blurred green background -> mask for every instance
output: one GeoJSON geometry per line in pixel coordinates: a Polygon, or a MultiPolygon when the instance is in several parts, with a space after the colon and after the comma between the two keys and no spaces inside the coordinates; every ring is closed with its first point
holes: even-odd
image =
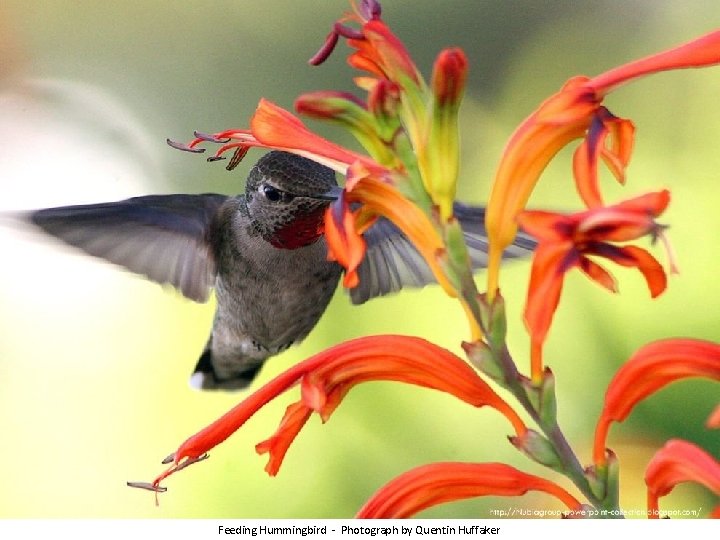
{"type": "MultiPolygon", "coordinates": [[[[173,292],[0,224],[0,517],[350,517],[380,485],[411,467],[436,460],[505,461],[528,471],[553,476],[525,461],[505,440],[510,428],[493,410],[475,410],[447,396],[398,384],[372,383],[354,389],[326,426],[313,417],[290,450],[277,478],[268,478],[253,445],[271,435],[294,392],[267,406],[205,461],[170,479],[157,509],[150,494],[125,487],[125,480],[151,480],[162,468],[160,461],[184,439],[234,405],[242,395],[196,393],[185,384],[210,330],[213,305],[195,305],[173,292]]],[[[241,192],[248,162],[233,173],[200,158],[168,149],[164,138],[188,139],[194,131],[244,127],[262,95],[289,109],[298,93],[318,89],[352,89],[344,46],[320,69],[305,64],[347,5],[346,1],[239,0],[214,2],[6,0],[0,5],[0,194],[3,210],[105,200],[150,193],[241,192]]],[[[655,75],[614,92],[606,103],[615,114],[634,119],[637,129],[636,147],[625,189],[603,180],[608,201],[668,186],[674,199],[665,216],[681,269],[662,298],[651,302],[639,272],[614,269],[623,293],[613,297],[578,275],[570,275],[546,350],[546,360],[557,376],[561,422],[585,463],[605,387],[616,368],[645,342],[673,335],[720,340],[720,211],[720,108],[720,68],[655,75]]],[[[717,1],[584,1],[385,0],[384,16],[427,75],[438,50],[449,45],[463,46],[470,60],[469,85],[462,115],[463,153],[460,198],[478,203],[486,199],[502,147],[516,125],[571,75],[590,75],[703,34],[720,24],[717,1]]],[[[467,333],[461,310],[434,286],[352,307],[340,290],[317,328],[304,343],[269,362],[258,383],[326,347],[352,337],[376,333],[417,334],[456,351],[467,333]]],[[[718,457],[720,437],[702,426],[718,399],[718,385],[691,380],[668,389],[640,405],[628,421],[612,430],[610,440],[623,465],[623,509],[644,508],[643,469],[652,452],[671,436],[698,442],[718,457]]],[[[524,369],[529,347],[520,317],[530,264],[509,263],[501,280],[509,308],[511,348],[524,369]]],[[[570,152],[564,152],[548,170],[531,201],[534,207],[571,210],[580,207],[570,179],[570,152]]],[[[527,496],[520,500],[486,499],[450,504],[423,513],[424,517],[482,517],[495,507],[557,507],[543,497],[527,496]]],[[[680,486],[662,507],[708,511],[714,498],[692,486],[680,486]]],[[[314,124],[323,134],[348,142],[340,132],[314,124]]]]}

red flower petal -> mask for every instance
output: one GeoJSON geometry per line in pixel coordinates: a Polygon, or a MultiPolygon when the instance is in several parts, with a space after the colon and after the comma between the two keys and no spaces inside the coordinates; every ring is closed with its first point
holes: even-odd
{"type": "Polygon", "coordinates": [[[406,91],[409,82],[416,85],[421,81],[421,77],[409,54],[402,43],[381,19],[373,19],[364,24],[362,30],[365,40],[350,39],[347,44],[359,50],[349,58],[350,65],[358,69],[362,69],[398,84],[406,91]]]}
{"type": "Polygon", "coordinates": [[[667,277],[663,267],[650,253],[643,249],[635,246],[629,246],[619,247],[606,245],[601,251],[597,251],[589,249],[587,253],[595,253],[600,254],[612,260],[621,266],[637,268],[643,275],[646,281],[652,297],[654,298],[660,295],[665,289],[667,285],[667,277]]]}
{"type": "Polygon", "coordinates": [[[676,47],[638,60],[621,66],[604,73],[590,80],[589,84],[597,90],[600,95],[605,95],[618,86],[636,78],[650,74],[668,70],[709,66],[720,63],[720,31],[714,31],[703,36],[676,47]]]}
{"type": "Polygon", "coordinates": [[[571,495],[561,487],[545,479],[522,472],[508,465],[500,463],[468,463],[450,462],[431,464],[415,468],[400,475],[378,490],[365,504],[357,514],[357,518],[408,518],[427,508],[447,502],[488,495],[503,496],[520,496],[530,491],[541,491],[553,495],[564,503],[570,510],[579,511],[582,505],[571,495]]]}
{"type": "Polygon", "coordinates": [[[269,148],[287,151],[312,159],[344,174],[350,164],[356,161],[367,162],[370,166],[375,163],[365,156],[352,152],[327,140],[312,132],[295,116],[266,99],[262,99],[251,121],[251,132],[261,144],[269,148]]]}
{"type": "Polygon", "coordinates": [[[720,381],[720,345],[707,341],[688,339],[667,339],[648,344],[636,352],[617,372],[610,383],[606,392],[604,406],[596,427],[594,449],[594,460],[596,464],[604,464],[605,458],[606,439],[611,422],[623,422],[637,403],[670,383],[689,377],[704,377],[720,381]]]}
{"type": "Polygon", "coordinates": [[[553,212],[529,210],[530,211],[524,211],[518,216],[517,221],[522,228],[524,232],[536,238],[541,242],[565,242],[569,241],[578,225],[580,218],[574,215],[564,215],[553,212]]]}
{"type": "Polygon", "coordinates": [[[355,219],[345,198],[343,197],[326,210],[325,225],[325,236],[328,247],[328,259],[336,261],[346,270],[343,282],[343,286],[347,288],[357,287],[359,281],[357,270],[365,254],[366,248],[366,243],[363,237],[355,229],[355,219]]]}
{"type": "Polygon", "coordinates": [[[685,482],[696,482],[706,487],[720,497],[720,463],[704,450],[695,445],[683,440],[670,440],[655,454],[646,469],[645,479],[648,489],[648,502],[649,518],[659,518],[658,498],[670,493],[676,485],[685,482]]]}
{"type": "Polygon", "coordinates": [[[629,161],[633,144],[634,128],[632,122],[615,117],[605,107],[600,107],[592,120],[585,138],[574,154],[573,159],[573,172],[578,192],[580,196],[590,209],[603,205],[598,183],[598,162],[601,157],[618,181],[623,183],[625,178],[625,170],[629,161]],[[611,148],[607,147],[608,137],[610,137],[611,148]]]}
{"type": "Polygon", "coordinates": [[[261,455],[266,453],[269,454],[269,460],[265,467],[265,471],[271,476],[275,476],[278,472],[287,451],[294,440],[311,415],[312,409],[308,407],[301,402],[296,402],[287,407],[286,411],[277,429],[275,434],[266,440],[257,444],[255,448],[257,453],[261,455]]]}
{"type": "Polygon", "coordinates": [[[578,263],[578,259],[572,260],[568,259],[569,248],[562,244],[539,244],[534,256],[524,315],[525,324],[534,342],[542,343],[545,339],[559,302],[563,284],[564,272],[578,263]]]}
{"type": "Polygon", "coordinates": [[[581,257],[579,265],[581,269],[589,278],[597,283],[611,292],[616,293],[617,291],[617,286],[616,281],[612,275],[606,270],[586,257],[581,257]]]}

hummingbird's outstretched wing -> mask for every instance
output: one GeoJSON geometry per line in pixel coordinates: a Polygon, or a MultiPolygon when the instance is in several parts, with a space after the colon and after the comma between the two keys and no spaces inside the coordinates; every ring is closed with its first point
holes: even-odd
{"type": "MultiPolygon", "coordinates": [[[[421,287],[436,281],[427,263],[399,229],[387,219],[379,219],[364,235],[367,245],[367,251],[364,259],[358,268],[359,285],[349,291],[353,304],[360,304],[374,297],[388,294],[399,290],[403,287],[421,287]]],[[[484,221],[486,208],[454,203],[454,213],[462,226],[473,268],[477,270],[486,267],[488,244],[484,221]]],[[[530,255],[536,246],[535,241],[520,231],[513,244],[504,251],[504,258],[524,257],[530,255]]]]}
{"type": "Polygon", "coordinates": [[[122,266],[161,284],[171,284],[190,300],[206,302],[215,278],[215,263],[209,239],[210,228],[219,208],[228,197],[216,194],[196,195],[163,195],[138,197],[116,202],[48,208],[27,213],[26,219],[51,235],[92,255],[122,266]]]}

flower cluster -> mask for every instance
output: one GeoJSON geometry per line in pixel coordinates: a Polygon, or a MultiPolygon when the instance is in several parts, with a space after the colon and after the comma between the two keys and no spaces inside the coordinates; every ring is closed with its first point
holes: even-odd
{"type": "MultiPolygon", "coordinates": [[[[343,194],[327,211],[325,228],[330,257],[345,268],[344,287],[357,287],[360,278],[357,271],[366,251],[363,235],[380,217],[391,221],[415,246],[446,293],[458,299],[468,319],[471,337],[463,346],[470,362],[420,338],[390,335],[361,338],[332,347],[289,369],[250,395],[229,412],[184,442],[166,461],[171,466],[152,482],[131,484],[162,492],[161,482],[184,467],[205,458],[208,451],[225,440],[270,400],[299,385],[301,399],[289,406],[276,432],[255,449],[270,456],[266,471],[275,476],[288,449],[314,411],[326,421],[355,384],[376,380],[403,382],[445,392],[475,407],[489,406],[505,416],[514,432],[509,441],[530,458],[569,477],[586,500],[585,504],[553,482],[500,463],[434,463],[406,472],[382,487],[359,512],[359,517],[405,517],[442,502],[486,495],[517,496],[534,489],[559,498],[576,517],[588,509],[618,509],[617,457],[605,447],[610,425],[624,420],[638,402],[670,383],[690,376],[720,380],[720,345],[691,339],[669,339],[646,345],[624,364],[609,386],[596,431],[592,466],[583,467],[565,438],[557,421],[554,376],[543,364],[542,350],[560,300],[565,275],[575,267],[607,290],[617,291],[614,277],[597,259],[640,270],[654,298],[667,288],[666,270],[649,251],[631,243],[645,237],[662,240],[668,251],[670,271],[675,264],[659,218],[671,200],[668,190],[653,192],[606,205],[598,180],[600,160],[624,184],[635,133],[632,121],[615,116],[601,103],[609,92],[633,79],[665,70],[720,64],[720,31],[612,70],[595,77],[574,77],[527,118],[512,135],[500,160],[485,218],[489,247],[487,293],[477,293],[468,253],[454,207],[459,161],[458,114],[467,72],[467,60],[460,48],[445,49],[436,58],[430,82],[426,82],[405,48],[383,20],[377,0],[363,0],[335,24],[310,64],[321,65],[344,38],[352,51],[347,62],[362,73],[353,80],[365,97],[342,91],[319,91],[299,96],[294,105],[298,113],[340,125],[352,133],[368,154],[355,153],[313,133],[294,114],[262,99],[247,129],[234,129],[212,134],[199,134],[188,144],[171,143],[173,147],[199,153],[206,144],[220,144],[211,161],[233,152],[230,169],[253,147],[283,150],[313,159],[346,176],[343,194]],[[506,345],[504,303],[499,291],[500,260],[519,229],[537,239],[525,309],[525,321],[530,337],[530,376],[522,375],[506,345]],[[561,149],[577,140],[571,172],[584,209],[573,214],[523,210],[545,167],[561,149]],[[509,390],[538,428],[528,428],[518,412],[492,389],[487,379],[509,390]]],[[[657,516],[658,500],[680,482],[695,480],[720,496],[720,463],[701,448],[676,439],[659,450],[647,468],[648,506],[657,516]]],[[[720,424],[720,406],[707,423],[715,428],[720,424]]]]}

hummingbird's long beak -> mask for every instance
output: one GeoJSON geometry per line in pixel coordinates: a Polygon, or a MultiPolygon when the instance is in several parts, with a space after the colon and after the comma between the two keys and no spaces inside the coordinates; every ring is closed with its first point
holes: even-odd
{"type": "Polygon", "coordinates": [[[339,186],[334,186],[326,192],[315,196],[313,198],[324,200],[328,200],[333,201],[338,199],[343,191],[343,188],[339,186]]]}

